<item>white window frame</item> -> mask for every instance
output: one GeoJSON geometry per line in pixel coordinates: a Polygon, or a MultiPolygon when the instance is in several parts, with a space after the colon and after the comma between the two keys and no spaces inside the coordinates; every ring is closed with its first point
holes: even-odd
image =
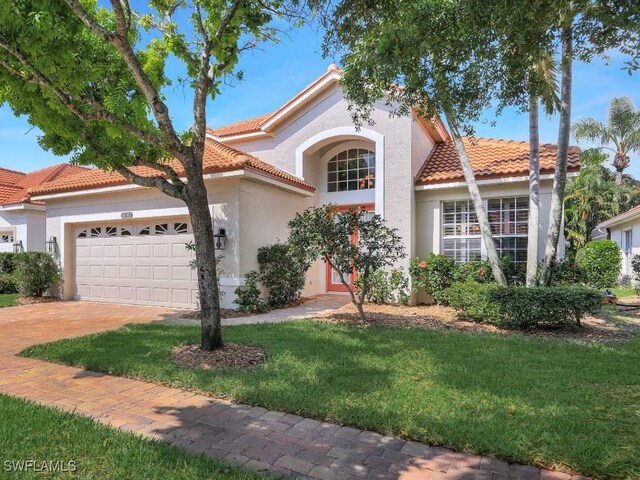
{"type": "Polygon", "coordinates": [[[327,168],[326,189],[328,193],[353,192],[370,190],[375,189],[376,181],[376,159],[375,152],[367,148],[356,147],[346,148],[327,160],[326,170],[327,168]],[[360,161],[364,159],[367,161],[367,176],[360,179],[360,172],[366,169],[360,166],[355,169],[349,169],[348,164],[346,170],[339,170],[340,162],[360,161]],[[344,172],[347,176],[347,180],[340,180],[338,174],[344,172]],[[357,172],[357,178],[353,179],[348,178],[351,172],[357,172]],[[345,190],[339,190],[338,187],[343,181],[347,187],[345,190]],[[353,189],[349,188],[349,183],[355,182],[357,188],[353,189]],[[373,166],[362,156],[367,155],[373,162],[373,166]],[[329,166],[334,163],[336,167],[335,171],[330,171],[329,166]],[[360,188],[361,182],[366,182],[366,188],[360,188]],[[348,156],[352,150],[356,152],[354,157],[348,156]],[[332,173],[335,177],[335,180],[330,180],[332,173]],[[329,185],[334,185],[335,189],[331,190],[329,185]],[[342,155],[346,156],[342,159],[338,158],[342,155]]]}
{"type": "MultiPolygon", "coordinates": [[[[461,235],[451,235],[445,236],[444,205],[447,203],[453,203],[464,202],[469,204],[469,211],[475,215],[475,211],[472,200],[468,199],[458,199],[454,200],[441,201],[440,208],[441,227],[440,228],[440,253],[445,255],[444,243],[446,239],[480,239],[480,258],[485,261],[488,257],[485,243],[480,232],[476,235],[471,234],[461,235]]],[[[505,195],[497,197],[483,198],[483,204],[488,216],[489,212],[488,207],[489,201],[501,200],[501,204],[504,199],[515,199],[517,204],[517,199],[526,199],[527,217],[527,221],[521,222],[528,226],[528,213],[529,215],[528,199],[526,196],[518,195],[505,195]]],[[[508,238],[524,238],[528,239],[528,231],[527,233],[499,234],[492,234],[493,239],[508,238]]],[[[517,205],[515,211],[517,216],[518,209],[517,205]]],[[[524,263],[527,260],[523,260],[518,263],[524,263]]],[[[500,225],[502,225],[502,218],[500,225]]],[[[498,253],[500,256],[500,249],[498,253]]]]}

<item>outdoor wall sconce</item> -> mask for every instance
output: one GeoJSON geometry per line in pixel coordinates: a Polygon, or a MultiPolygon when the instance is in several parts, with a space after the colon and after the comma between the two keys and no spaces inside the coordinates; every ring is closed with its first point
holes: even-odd
{"type": "Polygon", "coordinates": [[[217,250],[224,250],[226,245],[226,230],[223,228],[219,228],[217,233],[213,235],[214,237],[214,248],[217,250]]]}
{"type": "Polygon", "coordinates": [[[51,236],[49,241],[45,242],[47,252],[54,255],[57,253],[58,249],[57,239],[55,236],[51,236]]]}
{"type": "Polygon", "coordinates": [[[21,240],[19,240],[13,244],[13,252],[16,253],[23,253],[24,251],[24,249],[23,244],[21,240]]]}

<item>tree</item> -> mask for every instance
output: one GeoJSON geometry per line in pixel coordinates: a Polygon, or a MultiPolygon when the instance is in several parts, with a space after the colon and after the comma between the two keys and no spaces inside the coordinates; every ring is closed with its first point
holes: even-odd
{"type": "Polygon", "coordinates": [[[41,130],[40,146],[57,154],[71,154],[74,162],[116,171],[130,182],[146,187],[156,188],[168,196],[182,200],[187,206],[193,227],[202,324],[201,348],[208,350],[222,347],[222,340],[212,219],[208,208],[207,191],[202,174],[206,132],[207,99],[216,98],[223,80],[242,77],[235,69],[242,52],[276,35],[270,19],[284,7],[280,0],[151,1],[146,8],[137,11],[129,0],[109,0],[110,8],[99,6],[95,0],[17,0],[0,3],[0,104],[8,103],[17,115],[27,115],[30,123],[41,130]],[[193,93],[193,125],[180,134],[165,99],[166,90],[177,83],[193,93]]]}
{"type": "Polygon", "coordinates": [[[578,121],[573,127],[574,135],[578,141],[582,140],[598,142],[603,149],[611,150],[614,154],[613,165],[616,171],[616,183],[622,184],[624,170],[630,165],[629,153],[634,152],[640,152],[640,110],[636,109],[630,98],[626,97],[612,99],[609,108],[607,125],[595,119],[590,117],[578,121]]]}
{"type": "Polygon", "coordinates": [[[290,233],[288,243],[294,254],[303,263],[309,263],[321,259],[337,273],[341,282],[346,288],[362,320],[367,321],[363,305],[372,288],[371,279],[375,272],[394,265],[397,260],[406,257],[402,241],[394,229],[389,228],[378,214],[370,216],[365,210],[351,209],[341,213],[334,204],[322,207],[310,208],[298,214],[289,223],[290,233]],[[354,274],[359,277],[358,288],[354,287],[350,279],[354,274]]]}
{"type": "Polygon", "coordinates": [[[622,185],[615,182],[615,174],[604,166],[607,156],[595,150],[587,150],[581,154],[581,170],[578,176],[568,182],[565,199],[564,225],[566,238],[570,243],[570,251],[573,255],[592,239],[592,233],[598,224],[607,219],[640,204],[640,187],[635,179],[627,177],[622,185]]]}

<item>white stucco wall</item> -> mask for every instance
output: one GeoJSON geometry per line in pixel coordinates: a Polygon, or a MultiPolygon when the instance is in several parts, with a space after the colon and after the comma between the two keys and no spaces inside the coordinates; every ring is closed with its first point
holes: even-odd
{"type": "MultiPolygon", "coordinates": [[[[44,251],[45,247],[46,234],[45,229],[46,226],[45,213],[42,209],[30,209],[28,205],[26,208],[17,208],[0,211],[0,233],[11,232],[14,237],[14,243],[21,242],[25,251],[44,251]]],[[[13,243],[9,244],[0,244],[0,251],[13,252],[13,243]]]]}
{"type": "Polygon", "coordinates": [[[637,218],[616,226],[609,229],[611,240],[615,241],[619,247],[622,258],[621,275],[633,275],[631,261],[634,255],[640,254],[640,219],[637,218]],[[629,253],[625,252],[623,248],[623,232],[628,230],[632,230],[631,252],[629,253]]]}

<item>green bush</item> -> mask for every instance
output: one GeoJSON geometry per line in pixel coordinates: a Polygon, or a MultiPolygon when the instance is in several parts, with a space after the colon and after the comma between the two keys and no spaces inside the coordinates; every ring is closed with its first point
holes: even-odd
{"type": "MultiPolygon", "coordinates": [[[[410,298],[408,280],[402,269],[395,269],[390,272],[383,270],[378,270],[369,275],[369,288],[366,297],[366,301],[378,304],[387,304],[392,303],[409,304],[410,298]]],[[[355,283],[356,287],[360,288],[363,277],[357,277],[355,283]]]]}
{"type": "Polygon", "coordinates": [[[468,281],[480,283],[492,283],[494,279],[490,263],[486,260],[474,260],[458,265],[456,277],[456,282],[466,282],[468,281]]]}
{"type": "MultiPolygon", "coordinates": [[[[581,268],[578,267],[575,262],[568,258],[563,259],[553,263],[551,267],[551,272],[550,285],[567,285],[584,283],[584,274],[581,268]]],[[[543,266],[543,262],[540,262],[538,266],[537,274],[538,280],[541,276],[543,266]]]]}
{"type": "Polygon", "coordinates": [[[640,295],[640,255],[637,254],[632,257],[632,263],[631,261],[632,266],[633,276],[633,285],[637,295],[640,295]]]}
{"type": "Polygon", "coordinates": [[[476,321],[517,328],[527,328],[545,325],[563,325],[573,323],[579,325],[585,314],[596,314],[602,306],[602,296],[599,291],[577,285],[529,288],[520,286],[501,287],[494,284],[485,284],[467,281],[455,283],[443,293],[448,304],[461,312],[462,317],[476,321]]]}
{"type": "Polygon", "coordinates": [[[306,272],[310,265],[296,256],[287,244],[279,243],[259,248],[257,257],[259,265],[259,281],[269,290],[268,303],[271,307],[278,308],[286,307],[298,300],[305,284],[306,272]]]}
{"type": "Polygon", "coordinates": [[[28,296],[41,297],[52,286],[60,282],[61,278],[58,266],[54,258],[51,254],[42,252],[27,252],[14,255],[14,261],[15,269],[13,275],[18,293],[23,296],[28,296]]]}
{"type": "Polygon", "coordinates": [[[15,267],[15,258],[16,254],[8,252],[2,252],[0,255],[0,274],[13,274],[15,267]]]}
{"type": "Polygon", "coordinates": [[[616,285],[621,266],[621,255],[619,247],[614,241],[608,240],[594,240],[586,244],[583,248],[579,250],[576,256],[576,264],[584,274],[584,281],[590,286],[597,288],[608,288],[616,285]]]}
{"type": "Polygon", "coordinates": [[[437,304],[442,304],[445,300],[443,296],[444,290],[451,286],[456,278],[458,268],[455,262],[450,258],[440,254],[430,253],[426,260],[422,260],[418,257],[413,258],[410,263],[410,273],[412,284],[414,290],[423,289],[431,296],[437,304]]]}
{"type": "Polygon", "coordinates": [[[239,310],[243,312],[252,313],[259,313],[263,312],[267,309],[265,303],[261,297],[261,292],[258,286],[259,277],[259,273],[255,271],[251,271],[246,274],[245,279],[245,285],[237,287],[235,290],[236,298],[233,302],[239,305],[239,310]]]}
{"type": "Polygon", "coordinates": [[[17,293],[17,290],[13,276],[9,274],[4,273],[0,273],[0,294],[13,294],[17,293]]]}
{"type": "Polygon", "coordinates": [[[489,293],[498,287],[494,284],[469,281],[463,282],[456,282],[444,291],[442,297],[448,305],[459,311],[462,317],[479,322],[498,324],[502,323],[502,318],[499,312],[498,306],[489,300],[489,293]]]}

